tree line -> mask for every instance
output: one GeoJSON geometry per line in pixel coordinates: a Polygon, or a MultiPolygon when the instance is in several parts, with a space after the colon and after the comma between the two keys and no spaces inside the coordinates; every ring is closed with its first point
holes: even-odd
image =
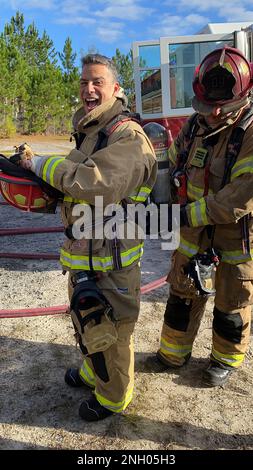
{"type": "MultiPolygon", "coordinates": [[[[16,15],[11,18],[9,23],[6,23],[0,37],[0,137],[10,137],[17,132],[23,134],[34,134],[38,133],[51,134],[60,134],[69,133],[72,129],[72,117],[74,112],[81,105],[79,99],[79,84],[81,69],[76,66],[77,53],[73,50],[71,38],[67,37],[62,52],[56,51],[53,42],[44,30],[41,36],[33,21],[26,28],[23,14],[16,11],[16,15]]],[[[132,105],[134,97],[134,90],[132,56],[131,50],[126,56],[117,49],[113,58],[118,69],[120,81],[128,97],[130,106],[132,105]]]]}

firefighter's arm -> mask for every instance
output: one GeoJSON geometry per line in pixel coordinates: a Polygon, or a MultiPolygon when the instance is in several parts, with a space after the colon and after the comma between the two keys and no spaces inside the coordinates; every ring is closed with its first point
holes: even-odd
{"type": "Polygon", "coordinates": [[[227,184],[215,194],[209,194],[195,202],[186,205],[185,211],[189,226],[195,227],[209,225],[236,223],[242,217],[253,212],[253,139],[252,126],[246,132],[241,149],[236,161],[231,170],[230,178],[230,182],[227,184]]]}
{"type": "Polygon", "coordinates": [[[95,204],[95,196],[103,196],[104,200],[104,204],[116,203],[128,196],[145,181],[146,181],[153,170],[153,168],[156,163],[153,149],[146,138],[143,133],[132,129],[126,129],[117,140],[117,136],[112,135],[111,143],[105,148],[98,151],[92,156],[85,159],[84,154],[78,150],[75,149],[70,152],[69,158],[55,157],[35,157],[28,163],[24,163],[41,178],[52,186],[60,190],[66,195],[79,200],[84,200],[90,204],[95,204]]]}
{"type": "Polygon", "coordinates": [[[188,225],[192,227],[196,227],[208,225],[225,224],[236,223],[239,219],[253,211],[253,173],[245,173],[236,178],[215,194],[209,195],[187,205],[182,210],[182,218],[181,225],[188,225]]]}

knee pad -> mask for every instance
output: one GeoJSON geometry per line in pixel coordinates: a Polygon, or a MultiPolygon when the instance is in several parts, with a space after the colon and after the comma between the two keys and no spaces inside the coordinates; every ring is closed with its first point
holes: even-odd
{"type": "Polygon", "coordinates": [[[98,287],[95,278],[90,275],[81,272],[73,276],[74,280],[74,289],[71,301],[71,316],[74,326],[79,344],[83,352],[87,350],[88,354],[92,354],[105,351],[118,340],[118,336],[113,317],[113,309],[98,287]]]}
{"type": "Polygon", "coordinates": [[[214,307],[213,316],[214,314],[213,323],[213,329],[220,337],[225,339],[233,343],[237,344],[241,342],[243,325],[243,321],[241,316],[239,312],[234,314],[225,313],[220,311],[217,307],[214,307]]]}
{"type": "Polygon", "coordinates": [[[164,319],[165,324],[173,329],[180,331],[186,331],[189,324],[190,318],[190,312],[192,304],[192,300],[186,299],[182,299],[174,295],[170,295],[169,299],[168,299],[165,312],[164,319]]]}

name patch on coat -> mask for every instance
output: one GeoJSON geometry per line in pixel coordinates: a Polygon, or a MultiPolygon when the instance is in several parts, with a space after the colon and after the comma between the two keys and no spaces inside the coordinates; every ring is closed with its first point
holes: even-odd
{"type": "Polygon", "coordinates": [[[199,168],[203,168],[205,165],[208,152],[208,150],[207,149],[198,147],[199,148],[196,148],[194,155],[190,163],[191,165],[199,168]]]}

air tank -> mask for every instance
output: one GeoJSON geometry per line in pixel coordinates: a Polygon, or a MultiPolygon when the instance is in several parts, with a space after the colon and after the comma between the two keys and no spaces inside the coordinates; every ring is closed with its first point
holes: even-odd
{"type": "Polygon", "coordinates": [[[170,185],[169,170],[168,147],[169,147],[168,140],[168,135],[165,127],[156,122],[149,122],[142,127],[150,140],[154,149],[158,163],[158,170],[157,179],[151,193],[151,200],[157,204],[166,203],[170,203],[170,185]]]}

